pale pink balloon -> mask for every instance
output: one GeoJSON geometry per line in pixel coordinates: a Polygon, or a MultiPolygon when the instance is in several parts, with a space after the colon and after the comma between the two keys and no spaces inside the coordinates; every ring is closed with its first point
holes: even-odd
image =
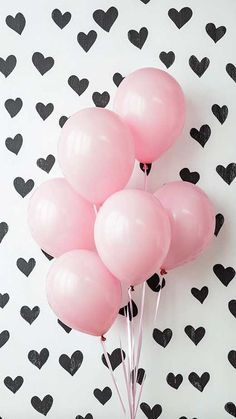
{"type": "Polygon", "coordinates": [[[101,336],[107,332],[115,320],[121,305],[121,284],[107,269],[102,262],[96,252],[85,250],[76,250],[65,253],[53,262],[48,274],[46,282],[46,288],[47,298],[50,306],[60,320],[70,327],[79,331],[92,335],[101,336]]]}
{"type": "Polygon", "coordinates": [[[114,110],[123,117],[125,121],[129,126],[133,134],[135,142],[135,157],[141,162],[146,163],[150,163],[158,159],[177,139],[180,135],[184,126],[185,116],[185,98],[181,87],[174,77],[166,72],[156,68],[143,68],[135,71],[130,74],[122,81],[117,90],[114,102],[114,110]]]}
{"type": "Polygon", "coordinates": [[[161,267],[167,271],[192,260],[199,256],[209,244],[214,235],[215,221],[215,213],[213,205],[204,191],[198,187],[188,182],[178,181],[167,183],[154,193],[155,195],[167,211],[171,222],[171,242],[168,254],[161,267]]]}
{"type": "Polygon", "coordinates": [[[168,216],[163,208],[155,197],[150,193],[139,190],[134,190],[125,189],[114,194],[106,200],[100,209],[96,218],[94,231],[97,250],[103,262],[112,273],[123,282],[133,285],[139,284],[147,279],[159,269],[168,251],[170,242],[170,224],[168,216]]]}
{"type": "Polygon", "coordinates": [[[31,198],[28,209],[28,222],[32,236],[42,249],[53,256],[58,256],[70,250],[79,248],[90,249],[95,249],[93,233],[95,218],[95,212],[92,204],[77,194],[67,181],[63,178],[54,178],[43,183],[36,189],[31,198]]]}
{"type": "Polygon", "coordinates": [[[127,183],[132,173],[135,161],[134,150],[134,142],[130,131],[119,116],[113,112],[102,108],[87,108],[76,113],[70,117],[63,127],[58,147],[59,162],[66,178],[80,195],[96,204],[100,204],[110,195],[118,190],[122,189],[127,183]]]}

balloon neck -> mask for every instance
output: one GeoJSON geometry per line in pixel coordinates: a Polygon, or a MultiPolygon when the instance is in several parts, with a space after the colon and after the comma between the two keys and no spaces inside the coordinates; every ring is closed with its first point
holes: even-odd
{"type": "Polygon", "coordinates": [[[130,291],[135,291],[134,286],[132,284],[130,287],[130,291]]]}
{"type": "Polygon", "coordinates": [[[103,334],[101,337],[101,341],[104,342],[106,341],[106,336],[105,338],[103,334]]]}
{"type": "Polygon", "coordinates": [[[161,268],[160,271],[160,275],[162,276],[167,274],[167,271],[163,268],[161,268]]]}

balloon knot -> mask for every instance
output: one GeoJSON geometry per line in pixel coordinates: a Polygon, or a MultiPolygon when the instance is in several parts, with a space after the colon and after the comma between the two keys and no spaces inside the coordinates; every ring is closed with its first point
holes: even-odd
{"type": "Polygon", "coordinates": [[[162,276],[167,274],[167,271],[163,268],[161,268],[160,271],[160,275],[162,275],[162,276]]]}
{"type": "Polygon", "coordinates": [[[101,337],[101,341],[103,342],[106,341],[106,336],[105,338],[103,334],[101,337]]]}
{"type": "Polygon", "coordinates": [[[135,291],[133,284],[132,286],[131,284],[130,289],[131,291],[135,291]]]}

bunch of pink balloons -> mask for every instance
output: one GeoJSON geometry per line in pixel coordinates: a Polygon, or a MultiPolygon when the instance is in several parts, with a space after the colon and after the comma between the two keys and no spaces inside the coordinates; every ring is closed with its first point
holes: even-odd
{"type": "Polygon", "coordinates": [[[55,314],[66,324],[75,329],[92,335],[103,336],[111,326],[117,315],[121,305],[121,282],[134,286],[143,282],[160,269],[170,270],[197,257],[207,246],[214,234],[215,218],[214,209],[206,194],[198,187],[190,183],[179,181],[167,183],[153,194],[137,189],[125,189],[134,168],[135,159],[145,164],[155,161],[177,140],[183,129],[185,118],[185,101],[183,92],[177,81],[166,72],[155,68],[144,68],[133,72],[124,79],[118,88],[114,103],[114,111],[98,108],[89,108],[81,110],[70,117],[62,129],[58,147],[58,158],[64,177],[50,180],[42,184],[33,194],[29,205],[28,218],[30,229],[33,237],[43,250],[55,257],[47,277],[46,288],[48,301],[55,314]]]}

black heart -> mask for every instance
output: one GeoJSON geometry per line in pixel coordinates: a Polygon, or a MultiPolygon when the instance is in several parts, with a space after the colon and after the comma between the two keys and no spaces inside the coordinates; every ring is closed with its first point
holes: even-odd
{"type": "Polygon", "coordinates": [[[195,345],[199,345],[197,344],[201,341],[205,334],[205,330],[204,327],[198,327],[196,330],[193,326],[189,325],[187,326],[186,326],[184,330],[187,335],[195,345]]]}
{"type": "Polygon", "coordinates": [[[37,396],[33,396],[31,399],[31,403],[35,410],[36,410],[40,413],[46,416],[47,414],[50,410],[52,406],[53,402],[53,397],[50,395],[46,395],[42,400],[38,397],[37,396]]]}
{"type": "Polygon", "coordinates": [[[97,400],[103,405],[105,405],[109,400],[112,396],[112,392],[110,388],[108,387],[106,387],[102,390],[101,390],[97,388],[94,391],[94,395],[97,400]]]}
{"type": "Polygon", "coordinates": [[[215,229],[214,234],[216,237],[219,233],[224,223],[224,216],[222,214],[218,213],[215,218],[215,229]]]}
{"type": "Polygon", "coordinates": [[[200,177],[200,174],[197,172],[189,172],[191,171],[187,168],[183,168],[179,173],[180,176],[183,181],[186,181],[195,184],[199,181],[200,177]]]}
{"type": "Polygon", "coordinates": [[[154,408],[152,408],[146,403],[144,402],[140,404],[140,407],[141,409],[148,419],[158,419],[162,412],[162,408],[161,405],[157,404],[152,407],[154,408]]]}
{"type": "Polygon", "coordinates": [[[18,376],[13,380],[11,377],[7,376],[6,378],[5,376],[4,382],[5,386],[15,394],[19,389],[22,385],[24,381],[23,377],[22,376],[18,376]]]}
{"type": "Polygon", "coordinates": [[[206,286],[202,287],[199,291],[199,289],[193,287],[191,290],[192,295],[202,304],[204,302],[208,295],[208,288],[209,287],[206,286]]]}
{"type": "MultiPolygon", "coordinates": [[[[187,419],[187,417],[183,416],[182,416],[178,419],[187,419]]],[[[195,419],[197,418],[192,418],[195,419]]]]}
{"type": "Polygon", "coordinates": [[[148,36],[148,30],[146,27],[142,27],[139,31],[133,30],[129,30],[128,33],[128,38],[131,43],[135,46],[141,50],[148,36]]]}
{"type": "Polygon", "coordinates": [[[1,294],[0,292],[0,307],[3,308],[4,308],[7,303],[8,303],[9,299],[9,294],[7,293],[1,294]]]}
{"type": "Polygon", "coordinates": [[[6,18],[6,23],[8,26],[9,27],[20,35],[23,32],[26,22],[24,15],[21,13],[17,13],[14,17],[10,15],[9,14],[6,18]]]}
{"type": "Polygon", "coordinates": [[[57,25],[60,29],[62,29],[70,22],[71,18],[71,13],[69,12],[68,11],[63,14],[62,13],[59,9],[54,9],[51,15],[53,20],[57,25]]]}
{"type": "Polygon", "coordinates": [[[18,178],[15,178],[13,183],[16,191],[24,198],[33,188],[34,186],[34,181],[31,179],[30,179],[26,181],[22,178],[20,177],[16,177],[18,178]]]}
{"type": "Polygon", "coordinates": [[[29,361],[39,369],[43,368],[42,367],[46,362],[49,356],[49,352],[47,348],[43,348],[39,354],[36,350],[32,350],[28,353],[28,357],[29,361]]]}
{"type": "Polygon", "coordinates": [[[83,361],[83,355],[81,351],[77,350],[69,357],[68,355],[64,354],[62,354],[59,358],[59,362],[62,367],[72,376],[76,373],[81,366],[83,361]]]}
{"type": "Polygon", "coordinates": [[[209,381],[210,377],[210,375],[208,372],[204,372],[201,376],[201,377],[196,373],[195,372],[191,372],[188,378],[191,384],[197,389],[201,392],[202,392],[209,381]]]}
{"type": "Polygon", "coordinates": [[[17,61],[15,56],[13,55],[9,55],[4,61],[4,59],[0,57],[0,70],[2,74],[6,77],[8,77],[14,69],[16,65],[17,61]]]}
{"type": "Polygon", "coordinates": [[[236,163],[231,163],[226,167],[222,166],[224,165],[219,165],[216,167],[216,171],[227,184],[230,185],[235,178],[236,176],[236,163]]]}
{"type": "Polygon", "coordinates": [[[54,257],[45,252],[42,248],[41,250],[42,252],[46,257],[49,261],[53,259],[54,259],[54,257]]]}
{"type": "Polygon", "coordinates": [[[9,137],[5,140],[5,144],[8,150],[12,152],[17,155],[19,152],[22,146],[23,142],[23,138],[21,134],[16,134],[14,138],[9,137]]]}
{"type": "Polygon", "coordinates": [[[118,87],[122,81],[123,81],[125,77],[124,77],[119,73],[118,72],[113,75],[113,80],[114,84],[118,87]]]}
{"type": "Polygon", "coordinates": [[[65,333],[70,333],[72,329],[73,328],[71,328],[65,324],[60,320],[58,319],[57,321],[60,326],[67,332],[65,333]]]}
{"type": "Polygon", "coordinates": [[[5,107],[9,114],[12,118],[16,116],[19,112],[21,109],[23,105],[21,98],[16,98],[15,100],[13,99],[7,99],[5,102],[5,107]]]}
{"type": "Polygon", "coordinates": [[[228,304],[229,311],[230,311],[232,315],[236,318],[236,300],[230,300],[228,304]]]}
{"type": "Polygon", "coordinates": [[[105,108],[109,102],[110,98],[109,92],[105,91],[103,93],[95,92],[93,93],[92,98],[94,103],[96,107],[100,107],[105,108]]]}
{"type": "Polygon", "coordinates": [[[114,7],[110,7],[106,12],[100,9],[93,12],[93,18],[98,25],[107,32],[109,32],[111,28],[118,16],[118,10],[114,7]]]}
{"type": "Polygon", "coordinates": [[[131,379],[133,384],[135,382],[135,378],[136,378],[136,382],[140,385],[141,385],[146,377],[146,374],[144,369],[143,368],[139,368],[137,372],[137,378],[135,374],[136,369],[132,370],[131,375],[131,379]]]}
{"type": "Polygon", "coordinates": [[[158,274],[156,273],[155,273],[146,281],[150,289],[154,292],[159,292],[161,287],[162,289],[165,285],[165,280],[166,279],[162,278],[161,285],[160,284],[160,278],[158,274]]]}
{"type": "Polygon", "coordinates": [[[10,335],[9,331],[5,330],[3,330],[0,334],[0,348],[5,345],[5,344],[9,339],[10,335]]]}
{"type": "Polygon", "coordinates": [[[228,115],[228,107],[225,105],[224,104],[221,108],[218,104],[216,104],[212,105],[212,108],[211,108],[214,115],[218,120],[222,125],[226,120],[228,115]]]}
{"type": "Polygon", "coordinates": [[[232,402],[228,402],[227,404],[226,402],[224,409],[225,407],[226,412],[235,417],[236,417],[236,407],[234,403],[232,402]]]}
{"type": "Polygon", "coordinates": [[[78,33],[77,38],[77,40],[79,44],[84,50],[86,52],[88,52],[96,40],[97,39],[97,35],[96,31],[92,30],[86,34],[83,32],[78,33]]]}
{"type": "Polygon", "coordinates": [[[68,79],[68,83],[71,88],[80,96],[81,95],[85,92],[88,87],[89,83],[89,80],[85,78],[84,79],[80,79],[75,75],[71,75],[68,79]]]}
{"type": "Polygon", "coordinates": [[[6,222],[1,222],[0,225],[0,244],[7,233],[9,229],[9,228],[6,222]]]}
{"type": "Polygon", "coordinates": [[[40,308],[37,306],[33,307],[33,309],[31,309],[27,306],[22,306],[24,307],[21,307],[20,313],[23,319],[29,323],[30,325],[35,321],[38,316],[40,312],[40,308]]]}
{"type": "Polygon", "coordinates": [[[53,111],[54,109],[54,105],[51,103],[46,104],[48,105],[44,105],[44,104],[40,102],[36,104],[36,109],[38,113],[43,120],[46,120],[50,115],[53,111]]]}
{"type": "Polygon", "coordinates": [[[136,317],[138,313],[138,309],[137,306],[133,300],[132,301],[131,299],[132,303],[128,302],[129,303],[125,306],[121,308],[120,307],[119,313],[120,315],[128,317],[127,316],[127,309],[128,311],[129,320],[132,320],[132,318],[136,317]]]}
{"type": "Polygon", "coordinates": [[[41,158],[40,157],[37,161],[37,166],[41,169],[48,173],[50,172],[55,162],[55,157],[53,155],[49,154],[46,158],[47,159],[41,158]]]}
{"type": "Polygon", "coordinates": [[[139,165],[140,169],[148,176],[150,172],[152,167],[152,163],[144,163],[140,162],[139,165]]]}
{"type": "Polygon", "coordinates": [[[172,67],[170,66],[174,63],[175,59],[175,55],[173,51],[169,51],[169,52],[162,51],[159,55],[160,60],[161,60],[166,67],[167,68],[172,67]]]}
{"type": "Polygon", "coordinates": [[[139,368],[138,371],[137,375],[137,379],[136,380],[139,385],[141,385],[146,376],[145,370],[143,368],[139,368]]]}
{"type": "Polygon", "coordinates": [[[92,414],[88,413],[88,415],[87,413],[85,417],[84,417],[80,415],[77,415],[75,419],[93,419],[93,418],[92,414]]]}
{"type": "Polygon", "coordinates": [[[167,377],[166,378],[167,382],[172,388],[177,389],[178,389],[180,385],[181,385],[183,380],[183,376],[180,374],[175,375],[172,373],[168,373],[167,377]]]}
{"type": "Polygon", "coordinates": [[[167,346],[171,339],[173,334],[171,329],[167,328],[162,332],[162,331],[156,328],[153,331],[153,338],[156,342],[157,343],[164,348],[167,346]]]}
{"type": "Polygon", "coordinates": [[[220,264],[217,264],[213,266],[213,270],[216,276],[217,276],[224,286],[228,286],[230,282],[231,282],[235,275],[235,271],[234,268],[230,267],[225,268],[224,266],[220,264]]]}
{"type": "Polygon", "coordinates": [[[141,3],[148,4],[150,0],[140,0],[143,2],[141,3]]]}
{"type": "Polygon", "coordinates": [[[206,26],[206,31],[207,33],[216,44],[225,34],[226,32],[226,27],[222,26],[221,26],[217,28],[216,27],[214,23],[208,23],[206,26]]]}
{"type": "Polygon", "coordinates": [[[59,124],[61,128],[62,128],[68,119],[68,117],[66,116],[61,116],[59,120],[59,124]]]}
{"type": "Polygon", "coordinates": [[[226,70],[228,74],[232,79],[235,83],[236,81],[236,67],[233,65],[235,64],[229,63],[226,66],[226,70]]]}
{"type": "Polygon", "coordinates": [[[33,270],[36,264],[36,262],[34,258],[30,258],[27,262],[24,258],[18,258],[16,263],[18,268],[24,275],[28,277],[33,270]]]}
{"type": "Polygon", "coordinates": [[[236,369],[236,352],[235,350],[231,350],[228,354],[228,359],[231,365],[236,369]]]}
{"type": "Polygon", "coordinates": [[[192,128],[190,131],[190,133],[191,137],[197,141],[203,148],[209,139],[211,134],[211,129],[209,125],[205,124],[200,127],[200,130],[195,129],[197,128],[192,128]]]}
{"type": "Polygon", "coordinates": [[[178,29],[181,29],[191,18],[193,14],[192,10],[188,7],[185,7],[178,11],[174,8],[172,8],[168,11],[168,15],[173,22],[174,22],[178,29]]]}
{"type": "Polygon", "coordinates": [[[41,75],[43,75],[47,72],[53,67],[54,63],[54,59],[51,57],[44,57],[44,55],[43,54],[39,52],[35,52],[32,56],[32,61],[34,65],[41,75]]]}
{"type": "Polygon", "coordinates": [[[203,73],[204,74],[208,67],[210,63],[210,62],[209,58],[205,57],[200,61],[193,55],[192,55],[189,60],[189,64],[191,68],[198,77],[202,77],[203,73]]]}
{"type": "MultiPolygon", "coordinates": [[[[114,350],[113,351],[110,355],[108,352],[108,355],[113,372],[122,362],[122,356],[125,361],[126,355],[124,351],[123,350],[121,354],[121,350],[122,349],[118,348],[114,350]],[[122,355],[123,353],[123,357],[122,355]]],[[[104,365],[108,368],[107,362],[106,361],[104,353],[102,356],[102,361],[104,365]]]]}

